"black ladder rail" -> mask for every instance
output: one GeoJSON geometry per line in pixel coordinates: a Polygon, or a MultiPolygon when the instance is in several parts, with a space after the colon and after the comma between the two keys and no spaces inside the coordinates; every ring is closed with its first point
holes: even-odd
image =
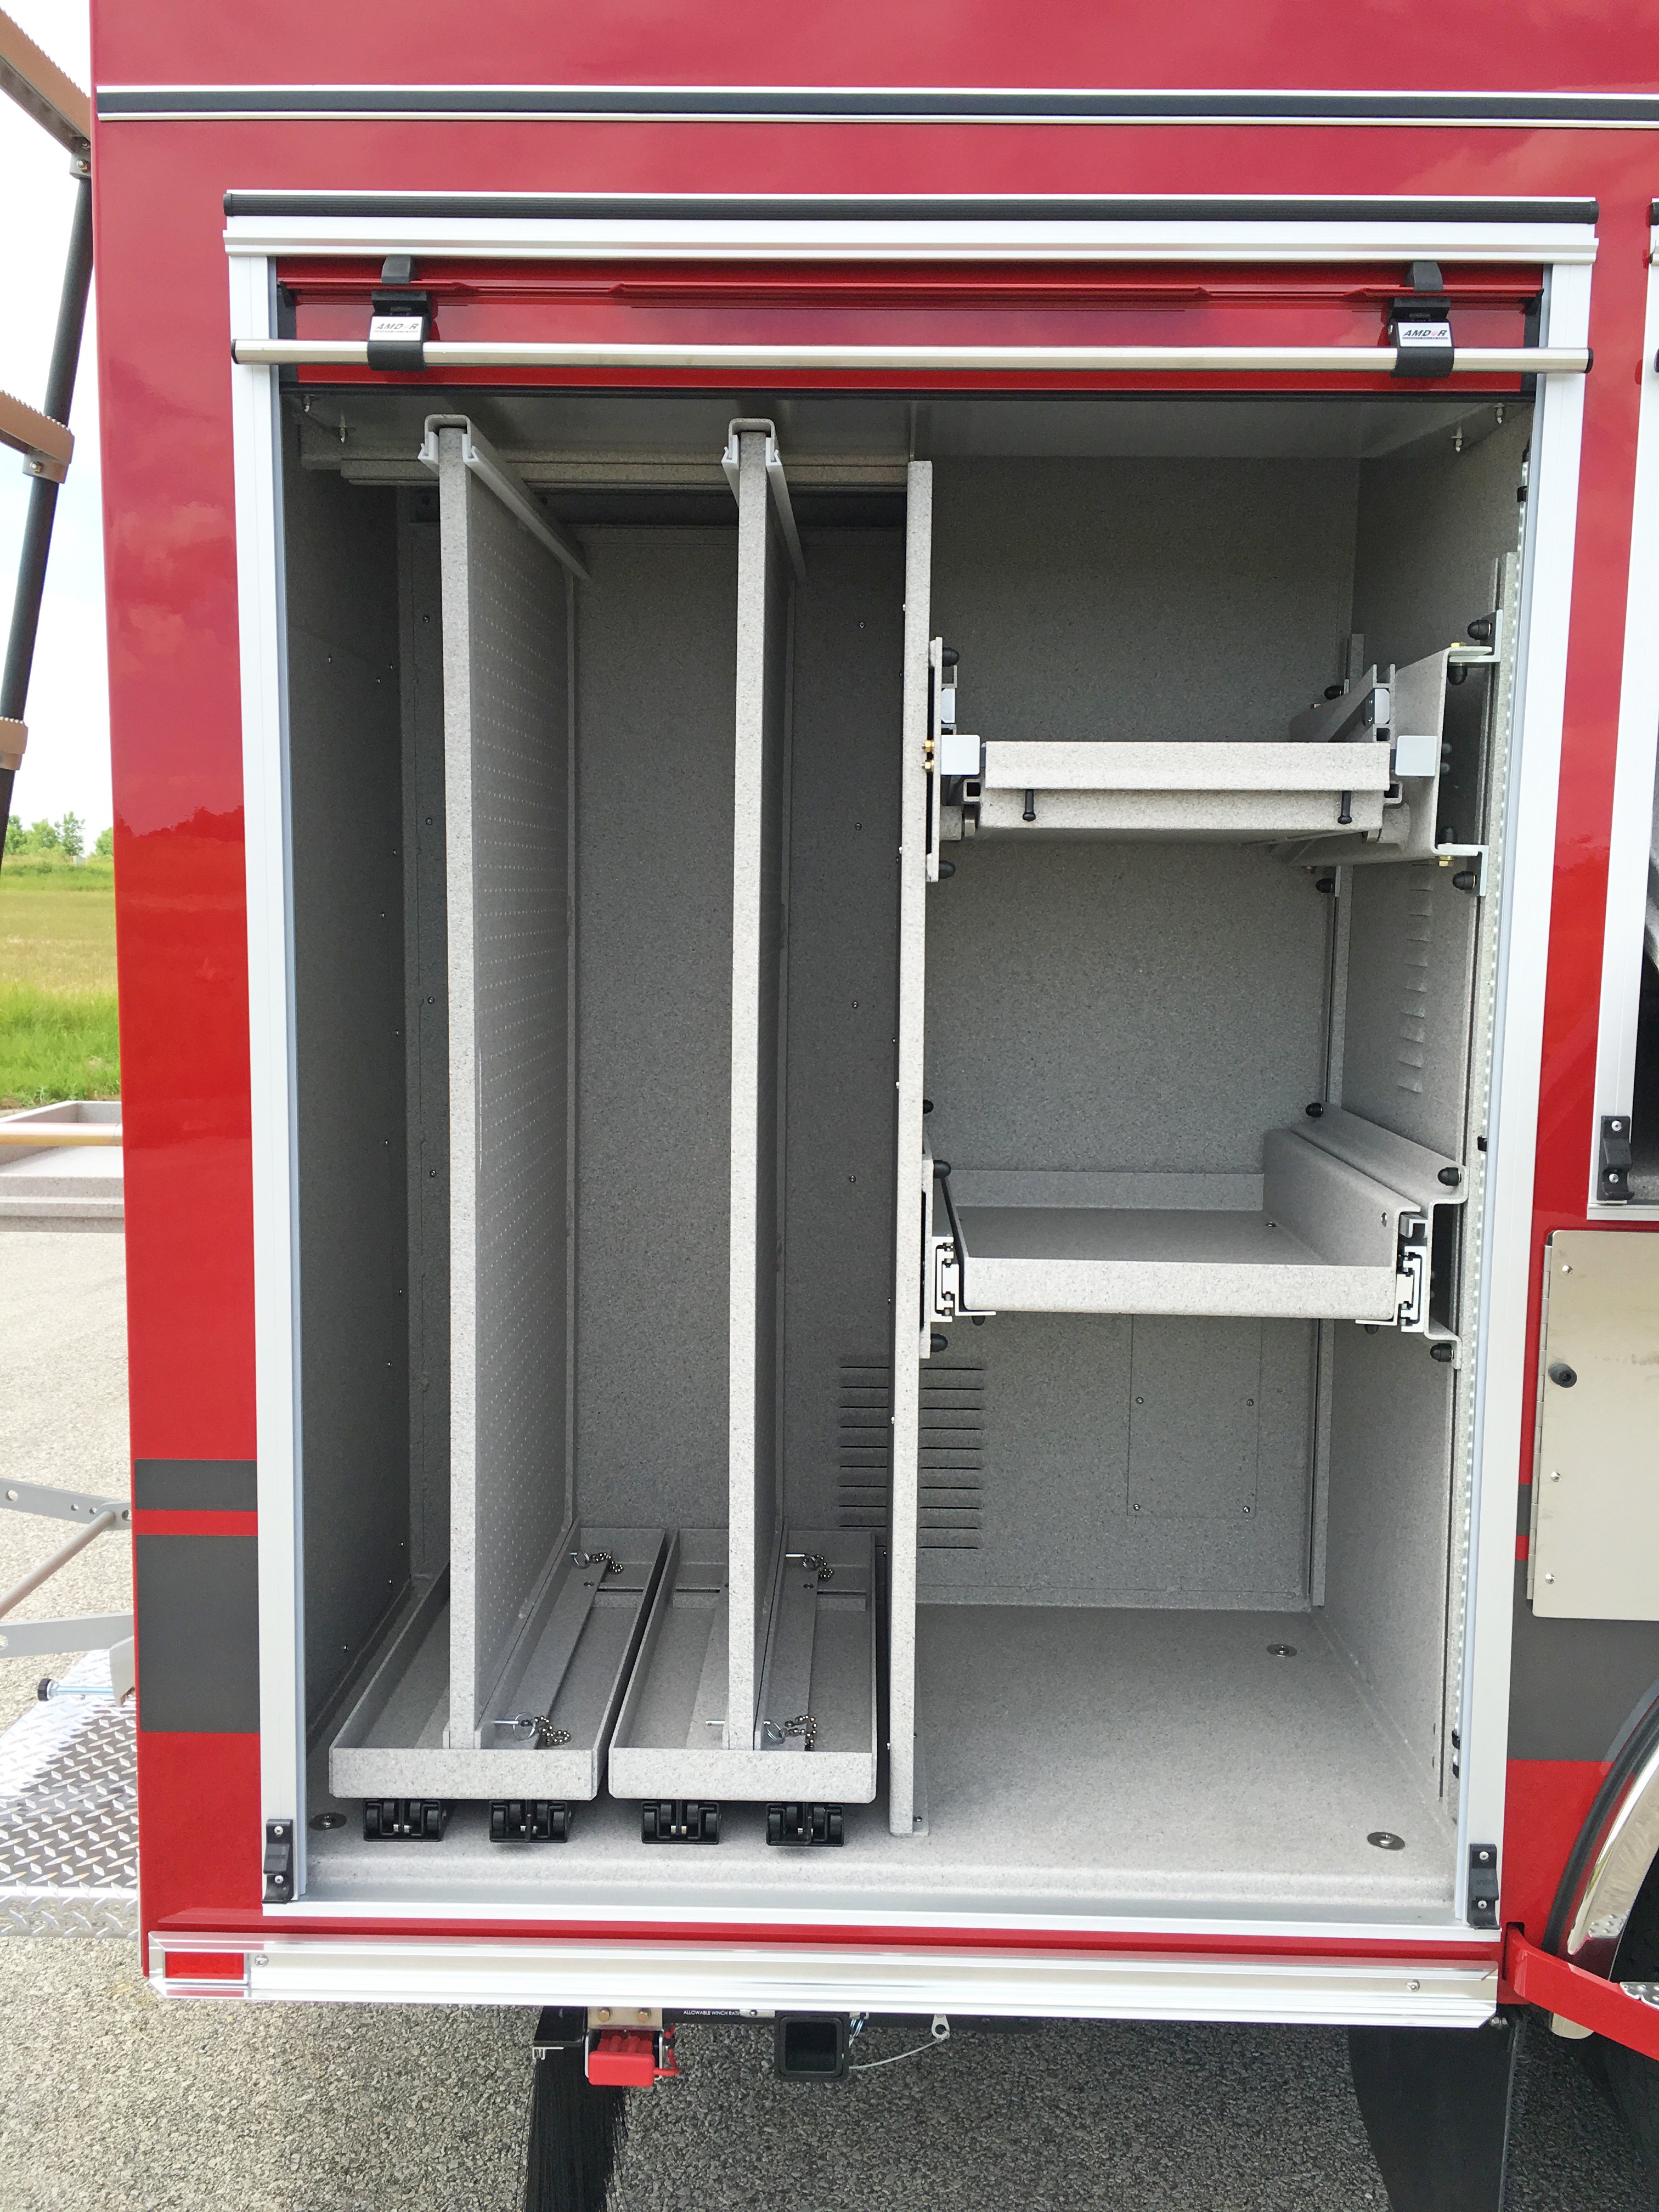
{"type": "MultiPolygon", "coordinates": [[[[25,524],[4,666],[0,680],[0,720],[23,726],[59,487],[59,483],[36,466],[25,524]]],[[[93,239],[90,169],[84,158],[77,163],[76,199],[43,410],[54,422],[67,425],[74,391],[92,270],[93,239]]],[[[3,732],[0,736],[0,866],[3,860],[17,766],[22,755],[21,741],[13,750],[3,732]]]]}

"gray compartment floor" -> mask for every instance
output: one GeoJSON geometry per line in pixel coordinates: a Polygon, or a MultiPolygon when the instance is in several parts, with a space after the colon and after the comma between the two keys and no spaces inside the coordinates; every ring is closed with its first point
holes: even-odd
{"type": "MultiPolygon", "coordinates": [[[[1454,1853],[1450,1831],[1370,1711],[1313,1614],[952,1606],[924,1607],[918,1621],[927,1832],[891,1838],[883,1803],[846,1808],[847,1844],[839,1851],[768,1848],[762,1807],[728,1805],[718,1848],[652,1847],[640,1842],[638,1805],[604,1800],[579,1810],[566,1844],[490,1846],[482,1807],[459,1807],[441,1843],[363,1845],[356,1824],[311,1838],[309,1894],[319,1901],[380,1896],[412,1904],[587,1909],[764,1909],[809,1896],[823,1911],[1131,1913],[1192,1910],[1214,1915],[1443,1922],[1451,1911],[1454,1853]],[[1373,1830],[1403,1836],[1405,1850],[1384,1851],[1366,1842],[1373,1830]],[[1296,1647],[1292,1659],[1269,1654],[1281,1642],[1296,1647]]],[[[811,1756],[780,1759],[779,1797],[811,1795],[811,1756]]]]}

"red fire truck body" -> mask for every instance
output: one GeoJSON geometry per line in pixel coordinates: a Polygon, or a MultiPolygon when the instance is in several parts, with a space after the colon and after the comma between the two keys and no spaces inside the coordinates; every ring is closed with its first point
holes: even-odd
{"type": "MultiPolygon", "coordinates": [[[[1659,1186],[1644,1175],[1644,951],[1659,686],[1658,77],[1629,14],[1214,9],[1132,21],[1006,7],[817,19],[596,7],[556,23],[535,10],[94,9],[96,229],[126,1157],[143,1922],[149,1973],[166,1992],[844,2013],[1328,2021],[1379,2030],[1476,2028],[1526,2001],[1659,2057],[1620,1940],[1658,1842],[1659,1518],[1650,1501],[1659,1186]],[[554,1516],[584,1603],[633,1611],[589,1790],[523,1778],[564,1758],[559,1707],[487,1715],[495,1601],[551,1602],[540,1551],[515,1582],[482,1469],[539,1359],[556,1378],[534,1419],[560,1498],[635,1448],[639,1399],[682,1389],[696,1426],[696,1238],[718,1245],[719,1343],[835,1334],[830,1200],[784,1190],[860,1171],[888,1222],[884,1344],[860,1323],[713,1468],[767,1481],[743,1571],[686,1475],[635,1575],[602,1472],[586,1511],[554,1516]],[[601,824],[620,787],[608,860],[598,828],[556,893],[567,942],[546,970],[560,1005],[541,1066],[581,1250],[525,1324],[541,1350],[514,1367],[531,1183],[481,1192],[520,1123],[489,1129],[487,844],[560,799],[524,762],[487,787],[483,742],[492,654],[541,650],[509,605],[514,530],[575,642],[545,684],[600,733],[568,738],[571,811],[601,824]],[[445,1238],[473,1267],[451,1600],[480,1642],[471,1741],[455,1680],[401,1787],[365,1685],[443,1579],[438,1548],[415,1560],[408,1410],[429,1386],[405,1287],[434,1139],[416,1129],[420,748],[441,692],[439,968],[448,990],[445,1238]],[[843,1741],[824,1721],[775,1745],[796,1787],[757,1780],[784,1619],[866,1623],[879,1692],[843,1741]],[[809,1036],[789,1007],[861,994],[825,950],[853,931],[813,858],[853,867],[810,779],[839,744],[891,852],[856,902],[892,913],[866,945],[871,1002],[893,1012],[809,1036]],[[641,1048],[636,1079],[658,1090],[658,1158],[606,1151],[607,1115],[634,1145],[627,1037],[672,1027],[708,885],[738,918],[714,932],[736,962],[706,1063],[641,1048]],[[1210,1127],[1232,1095],[1303,1085],[1255,1157],[1188,1131],[1190,1099],[1123,1100],[1164,1048],[1136,990],[1157,976],[1210,1127]],[[733,1630],[690,1725],[710,1736],[674,1766],[645,1717],[677,1621],[714,1605],[733,1630]],[[1249,775],[1218,796],[1230,739],[1365,753],[1324,829],[1249,775]],[[1181,1243],[1200,1172],[1314,1260],[1280,1279],[1181,1243]],[[602,967],[604,937],[683,861],[673,901],[652,908],[662,1002],[602,967]],[[737,690],[738,795],[718,751],[684,759],[642,734],[737,690]],[[791,1456],[864,1469],[873,1511],[791,1520],[791,1456]],[[820,1091],[769,1151],[766,1004],[820,1091]],[[1347,1764],[1363,1726],[1433,1803],[1399,1850],[1392,1806],[1347,1764]],[[746,1275],[730,1197],[699,1213],[695,1124],[716,1123],[719,1177],[749,1132],[746,1275]],[[784,804],[787,977],[762,918],[744,970],[745,890],[777,866],[767,807],[784,804]],[[1225,1000],[1258,993],[1265,1074],[1210,1068],[1225,1000]],[[1148,674],[1112,623],[1114,560],[1174,580],[1137,605],[1148,674]],[[1281,1511],[1294,1589],[1240,1565],[1245,1516],[1281,1511]],[[1327,1578],[1346,1627],[1330,1701],[1303,1713],[1327,1578]],[[830,1158],[842,1112],[886,1131],[885,1180],[830,1158]],[[780,680],[794,684],[793,798],[779,802],[769,738],[780,680]],[[744,1824],[814,1814],[840,1850],[771,1850],[744,1824]],[[489,1808],[569,1800],[489,1861],[489,1808]],[[1250,596],[1259,572],[1302,605],[1328,666],[1250,596]],[[1035,1091],[1018,1069],[1077,1059],[1103,1101],[1092,1145],[1069,1065],[1035,1091]],[[1318,1053],[1272,1025],[1318,971],[1318,1053]],[[707,1811],[719,1850],[646,1848],[640,1804],[665,1838],[707,1811]],[[1194,757],[1181,790],[1149,786],[1150,735],[1194,757]],[[1369,1192],[1401,1238],[1379,1263],[1357,1227],[1369,1192]],[[1073,904],[1115,914],[1141,986],[1073,904]],[[771,1230],[829,1271],[797,1294],[771,1230]],[[1356,1850],[1262,1837],[1346,1821],[1356,1850]],[[815,586],[842,610],[847,635],[813,635],[815,586]],[[973,1430],[970,1457],[939,1460],[933,1429],[973,1430]]],[[[709,1419],[737,1439],[735,1349],[709,1419]]]]}

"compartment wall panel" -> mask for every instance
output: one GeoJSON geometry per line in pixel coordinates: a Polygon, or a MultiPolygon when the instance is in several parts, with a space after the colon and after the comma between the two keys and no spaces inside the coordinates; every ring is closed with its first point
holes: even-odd
{"type": "Polygon", "coordinates": [[[408,1345],[404,1328],[405,1207],[402,844],[396,497],[297,468],[289,447],[284,488],[298,1146],[301,1439],[304,1482],[306,1674],[307,1709],[315,1717],[363,1653],[409,1577],[408,1345]]]}
{"type": "Polygon", "coordinates": [[[1452,1421],[1456,1377],[1452,1369],[1430,1360],[1422,1340],[1383,1328],[1375,1334],[1340,1326],[1335,1337],[1324,1624],[1359,1676],[1367,1696],[1407,1753],[1419,1781],[1438,1784],[1446,1664],[1452,1421]]]}
{"type": "Polygon", "coordinates": [[[1350,873],[1352,911],[1340,1096],[1344,1108],[1454,1159],[1463,1158],[1468,1069],[1468,1024],[1479,902],[1455,887],[1450,867],[1357,866],[1350,873]]]}
{"type": "Polygon", "coordinates": [[[1029,845],[952,846],[957,874],[928,891],[927,1093],[935,1103],[927,1127],[934,1156],[977,1168],[1170,1170],[1261,1173],[1263,1133],[1296,1122],[1322,1087],[1328,908],[1308,874],[1250,847],[1091,843],[1029,845]]]}
{"type": "Polygon", "coordinates": [[[924,1602],[1290,1611],[1308,1606],[1315,1327],[1298,1321],[1001,1315],[980,1329],[953,1328],[949,1349],[924,1365],[922,1511],[935,1525],[921,1546],[921,1597],[924,1602]],[[947,1505],[959,1513],[966,1541],[944,1542],[947,1505]]]}
{"type": "MultiPolygon", "coordinates": [[[[1385,658],[1402,665],[1465,639],[1468,621],[1490,612],[1493,561],[1518,546],[1522,509],[1516,495],[1531,433],[1532,408],[1523,403],[1510,403],[1503,427],[1457,451],[1448,431],[1424,450],[1366,461],[1360,469],[1353,580],[1353,624],[1365,634],[1367,659],[1385,658]]],[[[1473,675],[1448,695],[1449,714],[1465,705],[1478,712],[1486,678],[1473,675]]]]}
{"type": "Polygon", "coordinates": [[[1203,737],[1282,741],[1289,720],[1341,673],[1352,587],[1358,465],[1348,461],[1216,459],[936,461],[933,630],[962,653],[960,705],[964,726],[987,739],[1188,739],[1203,737]]]}
{"type": "Polygon", "coordinates": [[[457,432],[441,436],[450,1014],[453,1564],[452,1741],[471,1744],[479,1709],[568,1514],[564,1460],[567,1160],[567,615],[564,571],[463,465],[457,432]]]}
{"type": "MultiPolygon", "coordinates": [[[[1353,624],[1366,635],[1367,659],[1406,664],[1465,639],[1468,622],[1492,610],[1492,565],[1502,553],[1518,551],[1526,509],[1517,499],[1534,410],[1523,403],[1510,402],[1503,425],[1486,437],[1467,432],[1461,452],[1444,433],[1415,452],[1370,460],[1361,468],[1353,624]]],[[[1446,691],[1443,735],[1450,748],[1440,788],[1437,837],[1446,843],[1478,842],[1482,834],[1482,733],[1491,679],[1478,671],[1446,691]]]]}
{"type": "Polygon", "coordinates": [[[404,918],[405,950],[410,1382],[410,1565],[416,1574],[436,1574],[448,1563],[450,1516],[448,996],[441,599],[436,491],[401,494],[399,562],[403,644],[404,795],[404,918]]]}
{"type": "Polygon", "coordinates": [[[593,583],[577,592],[578,1115],[576,1165],[575,1462],[582,1516],[619,1525],[723,1528],[727,1510],[728,1231],[735,530],[729,528],[592,528],[583,536],[593,583]]]}
{"type": "Polygon", "coordinates": [[[885,1527],[890,1427],[886,1398],[892,1306],[899,813],[898,732],[902,713],[903,542],[897,531],[807,532],[804,538],[811,584],[797,596],[791,745],[787,1008],[784,1360],[784,1479],[787,1521],[806,1528],[837,1525],[836,1452],[825,1445],[835,1431],[847,1362],[875,1358],[884,1400],[873,1439],[879,1456],[879,1516],[853,1525],[885,1527]]]}

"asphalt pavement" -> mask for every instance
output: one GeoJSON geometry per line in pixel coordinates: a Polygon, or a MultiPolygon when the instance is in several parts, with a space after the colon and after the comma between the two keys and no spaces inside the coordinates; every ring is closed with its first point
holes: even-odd
{"type": "MultiPolygon", "coordinates": [[[[1382,2212],[1386,2201],[1350,2087],[1340,2030],[1109,2023],[988,2034],[970,2032],[832,2087],[783,2084],[772,2078],[768,2031],[690,2027],[680,2036],[681,2080],[634,2096],[612,2199],[617,2212],[1382,2212]]],[[[529,2098],[531,2012],[157,2002],[141,1979],[135,1946],[108,1941],[0,1939],[0,2204],[17,2212],[517,2212],[529,2098]]],[[[0,1240],[0,1474],[113,1494],[126,1488],[123,1274],[119,1237],[8,1231],[0,1240]]],[[[1532,2027],[1523,2044],[1510,2212],[1651,2212],[1656,2202],[1624,2130],[1572,2047],[1532,2027]]],[[[128,1601],[126,1545],[106,1536],[23,1608],[34,1616],[122,1608],[128,1601]]],[[[64,1525],[0,1513],[0,1583],[64,1540],[64,1525]]],[[[0,1726],[32,1700],[35,1679],[67,1662],[0,1662],[0,1726]]],[[[872,2026],[855,2053],[861,2060],[898,2055],[920,2039],[903,2026],[872,2026]]]]}

